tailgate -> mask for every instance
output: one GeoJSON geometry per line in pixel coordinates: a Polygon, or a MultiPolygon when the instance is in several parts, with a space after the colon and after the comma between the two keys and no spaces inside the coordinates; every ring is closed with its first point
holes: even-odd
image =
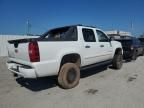
{"type": "Polygon", "coordinates": [[[12,40],[8,41],[8,47],[7,45],[8,49],[8,54],[9,58],[14,58],[12,59],[16,61],[14,62],[21,61],[25,61],[29,62],[30,61],[29,58],[28,46],[29,42],[31,39],[21,39],[17,40],[12,40]]]}

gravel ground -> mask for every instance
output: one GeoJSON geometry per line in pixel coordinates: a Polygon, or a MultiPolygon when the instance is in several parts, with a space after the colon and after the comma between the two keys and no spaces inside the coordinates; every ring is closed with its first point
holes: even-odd
{"type": "Polygon", "coordinates": [[[110,68],[106,69],[102,68],[94,68],[83,71],[82,72],[80,83],[77,87],[69,90],[65,90],[58,87],[55,80],[56,77],[51,77],[43,78],[36,80],[24,80],[20,78],[14,78],[11,73],[7,70],[6,65],[5,67],[6,58],[0,58],[0,108],[59,108],[88,108],[92,107],[99,108],[144,108],[144,85],[143,87],[144,81],[144,57],[140,57],[134,62],[130,62],[124,63],[123,68],[120,70],[114,70],[110,68]]]}

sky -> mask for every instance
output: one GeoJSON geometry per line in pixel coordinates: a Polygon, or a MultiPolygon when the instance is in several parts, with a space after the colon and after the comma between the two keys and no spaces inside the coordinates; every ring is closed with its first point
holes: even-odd
{"type": "Polygon", "coordinates": [[[29,24],[31,25],[30,29],[30,33],[35,34],[42,34],[48,30],[57,27],[59,27],[67,25],[71,25],[80,24],[91,26],[95,26],[105,31],[110,30],[119,30],[132,32],[133,34],[137,36],[143,33],[144,33],[144,0],[0,0],[0,34],[20,35],[21,34],[23,35],[27,33],[27,22],[29,19],[29,24]]]}

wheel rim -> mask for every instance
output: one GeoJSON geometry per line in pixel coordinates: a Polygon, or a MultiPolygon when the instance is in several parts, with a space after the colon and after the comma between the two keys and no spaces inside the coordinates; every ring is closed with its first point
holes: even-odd
{"type": "Polygon", "coordinates": [[[76,73],[75,69],[71,68],[68,72],[67,76],[67,80],[69,84],[71,84],[75,81],[76,77],[76,73]]]}

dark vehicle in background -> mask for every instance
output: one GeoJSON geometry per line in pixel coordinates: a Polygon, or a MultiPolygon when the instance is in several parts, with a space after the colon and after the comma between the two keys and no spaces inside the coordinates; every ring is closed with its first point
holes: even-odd
{"type": "Polygon", "coordinates": [[[117,41],[121,42],[123,49],[123,58],[126,60],[136,60],[139,55],[144,55],[144,48],[139,39],[135,37],[131,37],[127,38],[123,38],[115,39],[117,41]]]}
{"type": "Polygon", "coordinates": [[[144,47],[144,37],[139,37],[141,38],[137,38],[139,39],[142,46],[144,47]]]}

